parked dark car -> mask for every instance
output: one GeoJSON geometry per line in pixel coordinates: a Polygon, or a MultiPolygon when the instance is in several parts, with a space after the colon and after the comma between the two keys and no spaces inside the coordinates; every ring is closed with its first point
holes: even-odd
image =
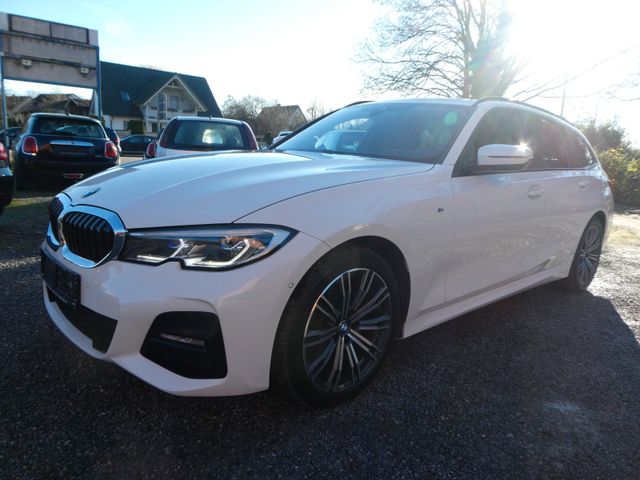
{"type": "Polygon", "coordinates": [[[109,127],[104,127],[105,130],[109,139],[115,144],[120,154],[122,151],[120,143],[122,141],[116,131],[109,127]]]}
{"type": "Polygon", "coordinates": [[[60,114],[36,113],[29,117],[24,131],[14,148],[14,172],[17,190],[25,190],[33,187],[37,180],[53,177],[77,181],[119,164],[119,153],[115,144],[108,137],[103,127],[98,121],[88,117],[60,114]]]}
{"type": "Polygon", "coordinates": [[[4,129],[0,130],[0,142],[4,144],[9,151],[15,143],[20,134],[22,127],[11,127],[7,129],[8,143],[5,143],[5,133],[4,129]]]}
{"type": "Polygon", "coordinates": [[[8,149],[0,142],[0,213],[1,215],[4,209],[11,201],[14,188],[14,178],[9,167],[8,149]]]}
{"type": "Polygon", "coordinates": [[[136,155],[142,155],[146,151],[148,144],[154,141],[155,137],[147,135],[135,134],[123,138],[120,142],[121,150],[121,154],[136,155]]]}

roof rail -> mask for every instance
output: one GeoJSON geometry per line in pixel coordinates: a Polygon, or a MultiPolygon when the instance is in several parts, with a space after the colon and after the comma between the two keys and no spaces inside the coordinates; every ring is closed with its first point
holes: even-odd
{"type": "Polygon", "coordinates": [[[361,101],[356,101],[346,105],[343,107],[342,108],[350,107],[353,106],[366,103],[370,103],[372,101],[368,100],[359,100],[361,101]]]}
{"type": "Polygon", "coordinates": [[[486,96],[488,97],[483,97],[475,101],[474,106],[484,102],[491,101],[504,101],[508,102],[512,101],[505,97],[499,96],[486,96]]]}
{"type": "Polygon", "coordinates": [[[521,101],[508,99],[508,98],[497,96],[489,96],[478,99],[474,104],[474,106],[484,102],[491,101],[503,101],[509,103],[525,106],[540,111],[558,118],[573,126],[575,125],[560,115],[540,107],[521,101]]]}

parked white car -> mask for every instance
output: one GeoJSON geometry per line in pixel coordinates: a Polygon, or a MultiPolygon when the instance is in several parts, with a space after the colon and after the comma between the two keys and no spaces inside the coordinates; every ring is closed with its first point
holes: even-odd
{"type": "Polygon", "coordinates": [[[145,158],[156,158],[194,153],[227,151],[232,150],[243,150],[250,151],[258,149],[255,136],[250,126],[245,122],[231,119],[199,117],[173,117],[159,135],[157,140],[148,144],[145,154],[145,158]]]}
{"type": "Polygon", "coordinates": [[[73,343],[94,357],[112,361],[159,389],[175,394],[213,396],[247,394],[277,384],[298,400],[313,405],[334,405],[354,396],[371,380],[383,360],[393,337],[405,338],[474,309],[529,288],[559,279],[572,291],[584,291],[594,277],[614,205],[607,178],[586,138],[562,118],[526,105],[504,101],[405,100],[358,104],[332,113],[269,152],[217,154],[214,162],[208,155],[134,163],[116,167],[70,187],[54,199],[50,207],[51,223],[42,249],[45,307],[54,322],[73,343]],[[321,140],[336,131],[357,132],[332,143],[329,151],[321,140]]]}
{"type": "Polygon", "coordinates": [[[293,131],[280,131],[273,139],[272,144],[274,144],[280,141],[289,136],[292,132],[293,131]]]}

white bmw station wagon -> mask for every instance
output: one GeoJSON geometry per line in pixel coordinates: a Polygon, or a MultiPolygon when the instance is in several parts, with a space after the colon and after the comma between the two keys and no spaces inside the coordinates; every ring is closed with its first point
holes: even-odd
{"type": "Polygon", "coordinates": [[[575,292],[585,291],[594,277],[614,206],[607,178],[586,138],[562,118],[533,107],[500,99],[475,100],[411,100],[359,103],[340,109],[300,129],[271,151],[210,154],[144,161],[116,167],[78,183],[56,196],[50,206],[50,224],[42,250],[44,303],[53,322],[75,345],[96,358],[110,360],[162,391],[180,395],[217,396],[247,394],[276,385],[306,404],[330,407],[359,393],[374,377],[393,338],[405,338],[474,309],[529,288],[554,281],[575,292]]]}

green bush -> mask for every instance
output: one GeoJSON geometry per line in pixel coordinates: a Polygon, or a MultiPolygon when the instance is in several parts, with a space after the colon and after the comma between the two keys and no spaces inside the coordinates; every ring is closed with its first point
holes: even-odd
{"type": "Polygon", "coordinates": [[[131,134],[144,134],[143,122],[140,120],[130,120],[128,123],[128,130],[129,128],[131,134]]]}
{"type": "Polygon", "coordinates": [[[610,180],[615,202],[635,206],[640,206],[640,156],[632,150],[620,148],[608,150],[599,154],[599,158],[610,180]]]}

